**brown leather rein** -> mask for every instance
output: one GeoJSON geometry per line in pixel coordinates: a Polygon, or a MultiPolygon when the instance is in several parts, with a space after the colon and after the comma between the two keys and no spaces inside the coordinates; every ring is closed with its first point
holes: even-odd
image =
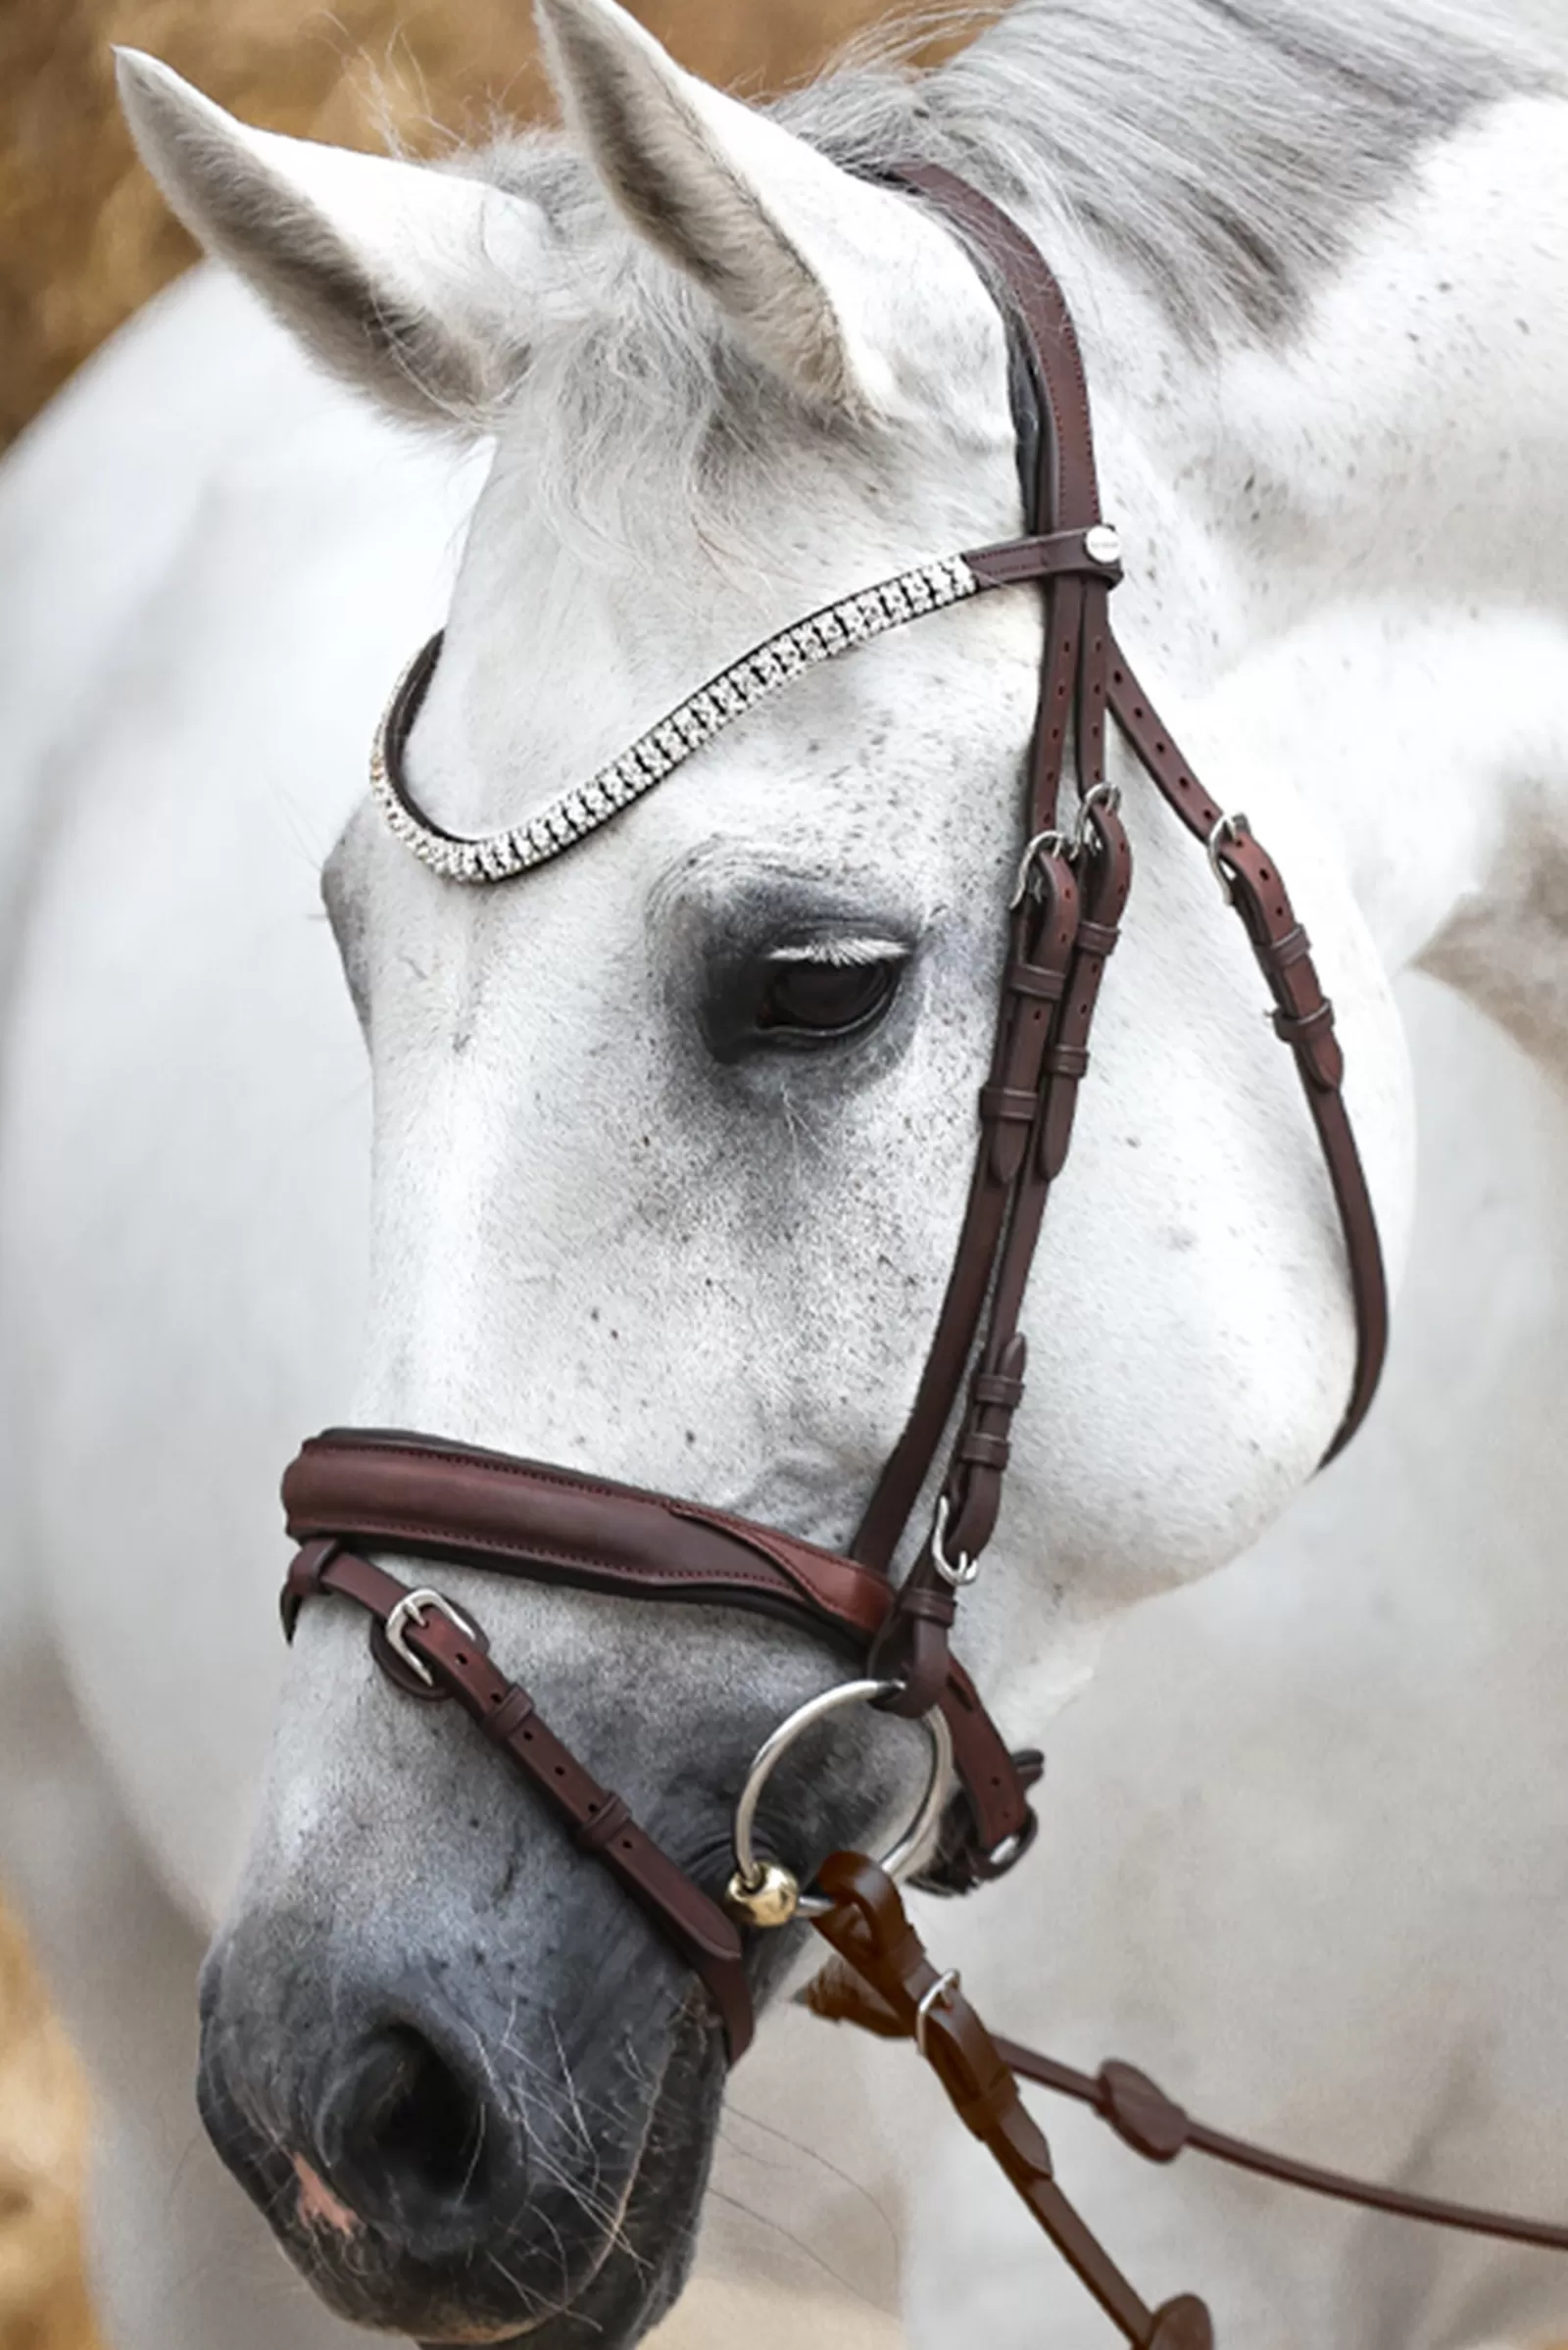
{"type": "MultiPolygon", "coordinates": [[[[957,1605],[997,1524],[1027,1355],[1019,1321],[1051,1190],[1067,1156],[1095,1010],[1132,884],[1131,845],[1103,765],[1109,720],[1210,861],[1253,950],[1301,1082],[1342,1221],[1358,1338],[1352,1391],[1330,1457],[1360,1426],[1379,1381],[1389,1327],[1377,1226],[1346,1107],[1335,1021],[1278,869],[1241,815],[1227,814],[1197,780],[1121,653],[1107,616],[1120,552],[1101,514],[1087,392],[1073,325],[1055,279],[1033,244],[988,198],[936,167],[905,166],[888,178],[940,209],[989,273],[1015,339],[1027,535],[924,568],[775,639],[750,676],[759,693],[799,664],[962,596],[1034,581],[1045,590],[1044,663],[991,1066],[980,1096],[977,1160],[950,1281],[912,1408],[847,1555],[700,1504],[420,1435],[338,1430],[308,1442],[283,1480],[287,1525],[299,1547],[282,1597],[289,1637],[308,1598],[334,1593],[370,1615],[375,1661],[411,1698],[457,1701],[553,1809],[582,1850],[611,1872],[710,1993],[734,2062],[754,2032],[745,1931],[763,1918],[750,1879],[733,1879],[725,1907],[662,1851],[543,1721],[530,1694],[496,1667],[483,1629],[437,1591],[406,1584],[366,1553],[411,1556],[653,1601],[696,1599],[765,1612],[823,1636],[881,1682],[888,1709],[946,1725],[958,1787],[938,1853],[917,1882],[958,1892],[1004,1873],[1027,1850],[1037,1825],[1027,1797],[1042,1758],[1010,1753],[948,1643],[957,1605]],[[903,1583],[892,1582],[893,1559],[954,1422],[932,1523],[903,1583]],[[1059,808],[1069,754],[1078,795],[1070,828],[1059,808]]],[[[1369,2206],[1568,2249],[1568,2231],[1437,2205],[1315,2173],[1200,2129],[1128,2068],[1106,2067],[1096,2081],[987,2036],[956,1984],[930,1968],[889,1880],[873,1863],[839,1854],[819,1877],[834,1905],[817,1924],[856,1973],[830,1975],[813,1998],[820,2010],[915,2040],[1126,2340],[1166,2350],[1200,2350],[1213,2338],[1206,2310],[1190,2296],[1150,2313],[1052,2182],[1049,2152],[1018,2099],[1015,2072],[1091,2099],[1140,2151],[1167,2160],[1183,2143],[1369,2206]]],[[[738,711],[729,671],[596,783],[513,837],[459,843],[423,818],[406,785],[403,753],[440,652],[436,638],[405,678],[384,728],[374,782],[393,829],[439,870],[478,884],[502,879],[572,845],[738,711]]]]}

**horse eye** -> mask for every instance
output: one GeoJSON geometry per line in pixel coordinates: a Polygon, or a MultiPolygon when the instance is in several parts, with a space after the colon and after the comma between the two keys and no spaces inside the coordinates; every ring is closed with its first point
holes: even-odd
{"type": "Polygon", "coordinates": [[[887,1009],[898,988],[903,964],[891,958],[861,963],[840,964],[803,960],[783,962],[771,968],[764,980],[755,1015],[758,1030],[777,1040],[827,1041],[848,1036],[868,1027],[887,1009]]]}

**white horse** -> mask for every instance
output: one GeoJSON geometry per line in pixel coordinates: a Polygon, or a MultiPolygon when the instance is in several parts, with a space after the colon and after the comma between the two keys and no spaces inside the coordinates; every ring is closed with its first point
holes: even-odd
{"type": "MultiPolygon", "coordinates": [[[[1352,1103],[1391,1255],[1403,1255],[1413,1199],[1413,1120],[1394,976],[1441,972],[1555,1068],[1568,1031],[1557,876],[1568,835],[1568,107],[1538,66],[1471,29],[1318,1],[1139,0],[1113,21],[1025,1],[959,62],[923,81],[872,72],[761,115],[683,75],[611,0],[542,8],[571,140],[534,140],[432,171],[249,132],[159,68],[124,70],[143,149],[180,209],[319,360],[446,440],[422,451],[324,389],[230,288],[179,293],[72,394],[14,464],[3,521],[23,586],[7,638],[7,1866],[25,1897],[114,2118],[99,2236],[120,2341],[277,2347],[342,2337],[288,2298],[191,2153],[180,2087],[198,1932],[225,1913],[210,1977],[205,2086],[222,2149],[323,2295],[348,2315],[433,2339],[636,2340],[689,2265],[721,2087],[719,2059],[670,1963],[483,1754],[388,1692],[332,1608],[309,1612],[236,1887],[281,1661],[270,1647],[274,1470],[305,1427],[348,1414],[470,1440],[718,1500],[830,1542],[846,1537],[906,1404],[960,1214],[1001,909],[1015,859],[1015,776],[1034,693],[1038,615],[1022,595],[963,609],[791,688],[590,844],[528,881],[480,898],[439,884],[358,813],[328,866],[327,905],[371,1053],[374,1169],[368,1340],[347,1385],[364,1292],[364,1086],[312,870],[350,809],[361,737],[393,664],[446,604],[466,516],[446,652],[413,747],[421,799],[460,830],[513,823],[776,625],[905,564],[1018,525],[1003,327],[974,269],[928,217],[852,169],[896,153],[954,162],[1018,209],[1060,271],[1086,342],[1110,509],[1130,546],[1123,629],[1210,787],[1279,853],[1339,1004],[1352,1103]],[[872,1018],[807,1053],[757,1022],[761,993],[802,960],[877,977],[872,1018]],[[495,441],[482,491],[453,429],[495,441]]],[[[1500,1982],[1546,1999],[1551,1465],[1495,1440],[1494,1353],[1403,1365],[1359,1458],[1257,1583],[1155,1612],[1064,1738],[1055,1859],[931,1933],[1018,2036],[1136,2037],[1222,2121],[1492,2200],[1548,2202],[1568,2067],[1500,1982]],[[1513,1765],[1476,1805],[1506,1936],[1345,1821],[1341,1783],[1280,1787],[1265,1763],[1333,1741],[1352,1785],[1458,1703],[1513,1765]],[[1320,1945],[1292,2030],[1230,2034],[1266,1964],[1270,1920],[1235,1914],[1262,1839],[1289,1878],[1353,1887],[1338,1975],[1320,1945]],[[1373,1587],[1348,1558],[1313,1586],[1299,1562],[1324,1523],[1444,1563],[1373,1587]],[[1476,1515],[1438,1473],[1484,1464],[1489,1564],[1506,1575],[1479,1688],[1476,1515]],[[1452,1974],[1410,1972],[1435,1914],[1462,1938],[1452,1974]],[[1260,1692],[1301,1701],[1271,1749],[1260,1692]]],[[[1134,1600],[1220,1566],[1255,1542],[1306,1482],[1344,1403],[1351,1330],[1320,1169],[1257,983],[1205,871],[1134,775],[1126,778],[1140,882],[1031,1302],[1032,1395],[997,1554],[966,1611],[963,1647],[1021,1741],[1084,1677],[1100,1635],[1134,1600]]],[[[1550,2265],[1281,2211],[1209,2178],[1127,2181],[1125,2161],[1066,2131],[1089,2201],[1152,2299],[1181,2285],[1210,2298],[1223,2341],[1532,2346],[1568,2306],[1550,2265]]],[[[738,1756],[839,1668],[796,1637],[529,1589],[483,1592],[485,1620],[580,1749],[666,1835],[721,1839],[738,1756]]],[[[776,2025],[741,2105],[810,2131],[897,2210],[911,2341],[1091,2344],[1099,2326],[891,2053],[818,2041],[800,2079],[804,2019],[776,2025]]],[[[1507,1346],[1562,1380],[1540,1271],[1549,1258],[1530,1083],[1493,1051],[1439,1073],[1449,1119],[1462,1079],[1501,1135],[1531,1135],[1507,1231],[1483,1246],[1489,1175],[1445,1155],[1428,1248],[1455,1254],[1507,1346]]],[[[907,1796],[917,1746],[844,1744],[822,1797],[838,1834],[874,1838],[907,1796]]],[[[1451,1791],[1442,1756],[1406,1783],[1429,1810],[1451,1791]]]]}

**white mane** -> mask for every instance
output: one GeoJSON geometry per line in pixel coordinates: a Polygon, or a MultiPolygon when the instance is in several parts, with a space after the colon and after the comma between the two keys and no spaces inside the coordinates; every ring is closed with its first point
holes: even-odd
{"type": "MultiPolygon", "coordinates": [[[[924,72],[907,62],[919,33],[850,52],[843,66],[768,111],[839,164],[869,174],[901,156],[947,165],[1001,200],[1055,213],[1063,241],[1087,240],[1136,275],[1195,352],[1290,336],[1368,210],[1387,203],[1425,152],[1494,101],[1550,84],[1556,69],[1490,11],[1421,0],[1021,0],[948,66],[924,72]]],[[[705,293],[629,231],[585,157],[554,131],[534,131],[453,161],[542,207],[563,255],[569,295],[533,333],[525,356],[538,414],[552,424],[535,484],[576,554],[623,564],[629,549],[654,562],[691,532],[728,562],[747,560],[746,508],[757,505],[787,393],[746,361],[705,293]]]]}

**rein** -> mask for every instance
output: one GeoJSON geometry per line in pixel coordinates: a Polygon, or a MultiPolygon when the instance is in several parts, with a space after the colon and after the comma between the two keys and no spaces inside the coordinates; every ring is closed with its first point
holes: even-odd
{"type": "Polygon", "coordinates": [[[1300,1081],[1341,1219],[1358,1342],[1351,1393],[1329,1458],[1349,1441],[1372,1403],[1388,1343],[1388,1300],[1376,1222],[1348,1111],[1334,1016],[1279,871],[1244,817],[1205,793],[1137,680],[1108,622],[1121,547],[1101,514],[1087,389],[1073,325],[1056,280],[1036,248],[999,208],[950,172],[920,164],[886,176],[942,213],[987,271],[1011,332],[1026,532],[1018,539],[932,562],[823,609],[732,664],[596,776],[514,830],[468,841],[432,824],[408,789],[405,754],[442,647],[433,638],[399,685],[372,758],[372,792],[393,833],[440,876],[470,887],[502,884],[575,847],[806,667],[966,599],[1030,582],[1044,590],[1044,653],[990,1068],[980,1092],[976,1163],[951,1275],[911,1411],[846,1554],[693,1502],[417,1434],[334,1430],[308,1443],[283,1479],[288,1531],[300,1544],[282,1597],[289,1638],[307,1600],[331,1593],[368,1613],[376,1664],[413,1700],[456,1700],[708,1987],[734,2063],[754,2032],[747,1936],[809,1914],[841,1957],[810,1996],[818,2012],[913,2039],[1125,2340],[1152,2350],[1208,2350],[1213,2327],[1191,2295],[1150,2312],[1054,2185],[1047,2143],[1020,2103],[1014,2073],[1090,2100],[1141,2153],[1167,2161],[1186,2144],[1292,2182],[1409,2216],[1568,2249],[1568,2231],[1368,2189],[1201,2130],[1130,2067],[1106,2066],[1095,2081],[987,2034],[951,1975],[938,1976],[905,1916],[892,1877],[957,1893],[1004,1874],[1030,1848],[1041,1755],[1010,1752],[949,1645],[958,1604],[995,1531],[1028,1362],[1020,1319],[1051,1191],[1067,1158],[1095,1013],[1132,886],[1132,851],[1104,756],[1112,722],[1169,808],[1200,844],[1248,936],[1300,1081]],[[401,1582],[369,1550],[648,1600],[703,1600],[770,1614],[826,1640],[865,1676],[799,1709],[759,1752],[736,1808],[736,1869],[720,1902],[647,1835],[492,1661],[484,1630],[436,1590],[401,1582]],[[819,1896],[751,1846],[760,1787],[783,1750],[828,1709],[861,1698],[927,1726],[935,1761],[918,1822],[882,1866],[841,1853],[821,1870],[819,1896]],[[902,1583],[892,1565],[940,1459],[933,1517],[902,1583]],[[1077,797],[1070,821],[1060,806],[1069,756],[1077,797]]]}
{"type": "Polygon", "coordinates": [[[827,2021],[850,2021],[881,2037],[912,2039],[939,2079],[961,2121],[988,2147],[1037,2221],[1128,2342],[1145,2350],[1212,2350],[1213,2328],[1203,2302],[1185,2294],[1151,2313],[1056,2186],[1048,2142],[1021,2103],[1020,2078],[1090,2106],[1140,2157],[1167,2167],[1189,2147],[1249,2174],[1382,2214],[1544,2249],[1568,2251],[1568,2228],[1412,2194],[1306,2164],[1211,2129],[1192,2117],[1138,2068],[1110,2059],[1092,2077],[989,2032],[964,1997],[957,1970],[939,1973],[911,1927],[891,1878],[858,1854],[840,1852],[823,1865],[819,1879],[835,1905],[816,1925],[838,1955],[806,1991],[806,2005],[827,2021]]]}

